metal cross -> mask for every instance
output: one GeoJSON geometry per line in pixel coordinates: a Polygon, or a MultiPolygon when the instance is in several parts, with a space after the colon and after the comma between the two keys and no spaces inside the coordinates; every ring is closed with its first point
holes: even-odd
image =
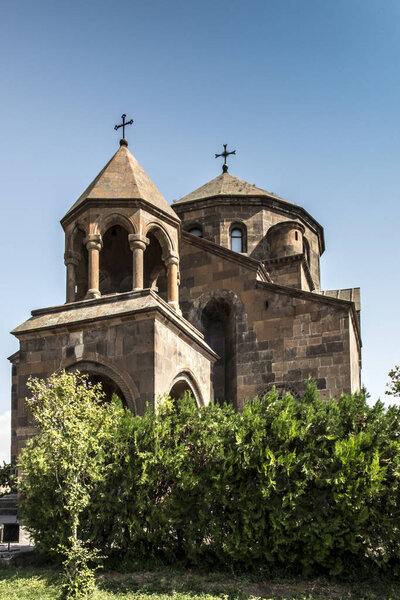
{"type": "Polygon", "coordinates": [[[122,124],[117,125],[116,124],[114,128],[117,132],[118,129],[122,127],[123,129],[123,139],[125,139],[125,126],[133,124],[133,120],[132,119],[129,121],[125,122],[126,114],[122,114],[121,119],[122,117],[122,124]]]}
{"type": "Polygon", "coordinates": [[[215,158],[223,156],[224,158],[224,163],[222,166],[223,173],[226,173],[228,170],[228,165],[226,164],[226,160],[227,156],[236,154],[236,150],[234,151],[228,152],[227,149],[227,144],[223,144],[224,148],[224,152],[223,152],[220,154],[215,154],[215,158]]]}

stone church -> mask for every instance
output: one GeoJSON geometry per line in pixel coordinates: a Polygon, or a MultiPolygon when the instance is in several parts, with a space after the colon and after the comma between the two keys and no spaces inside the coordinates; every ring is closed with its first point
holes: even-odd
{"type": "Polygon", "coordinates": [[[60,369],[76,369],[90,374],[92,381],[101,381],[108,397],[115,391],[135,414],[142,414],[147,403],[155,403],[161,394],[178,397],[189,389],[200,406],[212,400],[230,402],[240,411],[246,398],[265,395],[273,386],[301,397],[306,377],[313,376],[324,399],[360,389],[361,354],[359,289],[320,291],[320,258],[325,248],[323,227],[304,209],[227,173],[225,147],[223,173],[170,206],[129,151],[126,139],[122,138],[119,149],[60,221],[65,233],[66,304],[32,311],[30,318],[11,332],[19,339],[20,348],[10,359],[12,366],[12,462],[27,439],[34,433],[24,403],[29,375],[43,378],[60,369]]]}

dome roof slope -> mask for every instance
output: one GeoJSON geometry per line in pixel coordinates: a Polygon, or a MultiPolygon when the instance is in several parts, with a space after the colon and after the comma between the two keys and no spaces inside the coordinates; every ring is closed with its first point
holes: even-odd
{"type": "Polygon", "coordinates": [[[275,198],[284,202],[291,203],[274,194],[238,178],[233,176],[228,173],[223,173],[184,197],[174,202],[174,204],[182,204],[188,202],[206,199],[221,196],[251,197],[260,196],[266,196],[271,198],[275,198]]]}
{"type": "Polygon", "coordinates": [[[153,183],[129,150],[125,145],[121,145],[119,149],[78,199],[65,216],[64,219],[68,216],[87,200],[96,199],[129,199],[136,200],[141,199],[157,208],[175,219],[177,215],[153,183]]]}

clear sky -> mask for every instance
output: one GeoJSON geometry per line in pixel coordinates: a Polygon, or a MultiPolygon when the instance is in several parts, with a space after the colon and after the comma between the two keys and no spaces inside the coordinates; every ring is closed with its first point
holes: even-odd
{"type": "Polygon", "coordinates": [[[228,2],[179,0],[117,1],[4,1],[0,3],[0,189],[2,234],[0,238],[1,281],[0,360],[0,460],[8,457],[8,413],[10,406],[10,366],[7,359],[19,346],[9,331],[28,317],[31,309],[65,302],[64,239],[59,220],[117,149],[119,136],[113,129],[123,111],[136,122],[129,130],[129,148],[168,201],[182,197],[220,173],[220,163],[213,158],[225,142],[238,153],[230,161],[230,173],[302,206],[325,227],[326,251],[322,258],[322,288],[331,289],[361,286],[363,355],[362,379],[373,399],[384,398],[388,370],[400,361],[399,283],[400,39],[400,3],[396,0],[232,0],[228,2]]]}

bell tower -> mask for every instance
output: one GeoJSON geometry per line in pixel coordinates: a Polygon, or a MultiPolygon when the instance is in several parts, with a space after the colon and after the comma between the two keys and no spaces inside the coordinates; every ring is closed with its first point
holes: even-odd
{"type": "Polygon", "coordinates": [[[67,213],[61,221],[65,233],[66,297],[67,303],[132,291],[138,291],[149,288],[157,292],[174,310],[179,312],[179,252],[180,220],[128,149],[128,141],[122,137],[118,150],[67,213]]]}
{"type": "Polygon", "coordinates": [[[32,311],[30,318],[12,331],[19,341],[21,349],[10,358],[13,368],[12,409],[12,461],[16,458],[26,439],[35,433],[25,406],[28,390],[26,384],[29,376],[46,377],[61,369],[74,370],[89,374],[92,381],[100,381],[108,398],[115,392],[135,414],[143,414],[147,404],[155,406],[163,394],[181,395],[189,389],[199,405],[209,403],[211,396],[211,368],[217,357],[198,330],[183,318],[179,306],[179,247],[181,231],[181,221],[128,149],[128,143],[123,136],[117,151],[60,222],[65,232],[66,304],[32,311]]]}

